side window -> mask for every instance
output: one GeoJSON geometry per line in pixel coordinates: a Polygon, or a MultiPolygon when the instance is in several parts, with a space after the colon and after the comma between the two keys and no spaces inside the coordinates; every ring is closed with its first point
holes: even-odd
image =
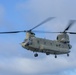
{"type": "Polygon", "coordinates": [[[38,45],[39,44],[39,40],[37,40],[38,45]]]}
{"type": "Polygon", "coordinates": [[[58,47],[58,44],[55,45],[58,47]]]}
{"type": "Polygon", "coordinates": [[[52,43],[49,44],[52,45],[52,43]]]}
{"type": "Polygon", "coordinates": [[[31,45],[33,44],[33,40],[31,38],[29,42],[30,42],[30,46],[31,45]]]}
{"type": "Polygon", "coordinates": [[[59,47],[61,47],[61,45],[59,43],[59,47]]]}
{"type": "Polygon", "coordinates": [[[46,42],[43,43],[46,44],[46,42]]]}

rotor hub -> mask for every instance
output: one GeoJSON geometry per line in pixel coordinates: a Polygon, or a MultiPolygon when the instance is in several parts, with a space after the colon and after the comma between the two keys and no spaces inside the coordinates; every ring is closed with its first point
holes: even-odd
{"type": "Polygon", "coordinates": [[[26,39],[28,39],[32,37],[35,37],[35,33],[31,32],[27,31],[29,32],[26,32],[26,39]]]}
{"type": "Polygon", "coordinates": [[[67,33],[62,33],[57,36],[57,41],[65,43],[69,43],[70,41],[69,42],[69,37],[67,33]]]}

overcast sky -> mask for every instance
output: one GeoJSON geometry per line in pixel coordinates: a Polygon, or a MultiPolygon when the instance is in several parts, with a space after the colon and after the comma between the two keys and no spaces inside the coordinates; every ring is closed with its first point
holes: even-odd
{"type": "MultiPolygon", "coordinates": [[[[51,31],[63,31],[66,27],[70,19],[71,20],[76,20],[76,0],[0,0],[0,31],[5,31],[22,30],[27,30],[35,26],[44,20],[49,17],[56,17],[56,18],[52,20],[37,28],[36,30],[51,31]]],[[[47,55],[40,53],[38,58],[33,57],[34,53],[25,49],[22,48],[20,44],[25,38],[25,33],[20,33],[18,34],[10,34],[0,35],[0,75],[76,75],[76,46],[76,35],[69,35],[70,37],[70,42],[72,46],[71,52],[69,57],[66,56],[68,55],[61,55],[56,59],[55,60],[54,55],[45,56],[47,55]]],[[[49,39],[56,40],[56,36],[59,34],[43,34],[35,33],[37,37],[47,38],[49,39]]],[[[75,24],[68,30],[71,31],[75,31],[76,33],[76,26],[75,24]]]]}

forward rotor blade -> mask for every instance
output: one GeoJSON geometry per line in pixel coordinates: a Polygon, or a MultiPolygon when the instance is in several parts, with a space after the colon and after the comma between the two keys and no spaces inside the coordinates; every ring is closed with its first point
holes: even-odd
{"type": "Polygon", "coordinates": [[[56,17],[50,17],[48,18],[42,22],[31,29],[28,31],[31,31],[36,28],[49,21],[55,18],[56,17]]]}
{"type": "Polygon", "coordinates": [[[69,24],[68,25],[64,31],[65,32],[70,29],[68,28],[72,28],[71,27],[76,21],[76,20],[70,20],[69,24]]]}
{"type": "Polygon", "coordinates": [[[27,31],[10,31],[8,32],[0,32],[0,34],[9,34],[16,33],[25,32],[27,31]]]}

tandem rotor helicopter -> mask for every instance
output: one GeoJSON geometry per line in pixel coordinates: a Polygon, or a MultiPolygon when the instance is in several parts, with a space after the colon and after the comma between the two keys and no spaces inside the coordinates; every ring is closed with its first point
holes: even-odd
{"type": "Polygon", "coordinates": [[[63,32],[53,32],[39,31],[33,31],[34,29],[38,27],[51,20],[55,18],[53,17],[49,17],[51,18],[48,18],[39,24],[32,28],[28,30],[20,31],[14,31],[4,32],[0,32],[0,34],[8,34],[15,33],[26,32],[26,36],[25,40],[21,43],[22,47],[28,50],[35,52],[34,56],[37,57],[38,56],[38,52],[43,53],[47,54],[45,55],[50,55],[51,54],[55,55],[55,58],[57,58],[57,55],[63,54],[67,54],[67,56],[69,56],[70,50],[72,47],[70,43],[69,36],[68,34],[76,34],[76,32],[68,32],[66,31],[70,29],[69,28],[75,23],[75,20],[70,20],[67,27],[65,28],[63,32]],[[45,33],[60,33],[57,37],[57,39],[55,40],[51,40],[42,38],[36,37],[34,32],[45,33]]]}

